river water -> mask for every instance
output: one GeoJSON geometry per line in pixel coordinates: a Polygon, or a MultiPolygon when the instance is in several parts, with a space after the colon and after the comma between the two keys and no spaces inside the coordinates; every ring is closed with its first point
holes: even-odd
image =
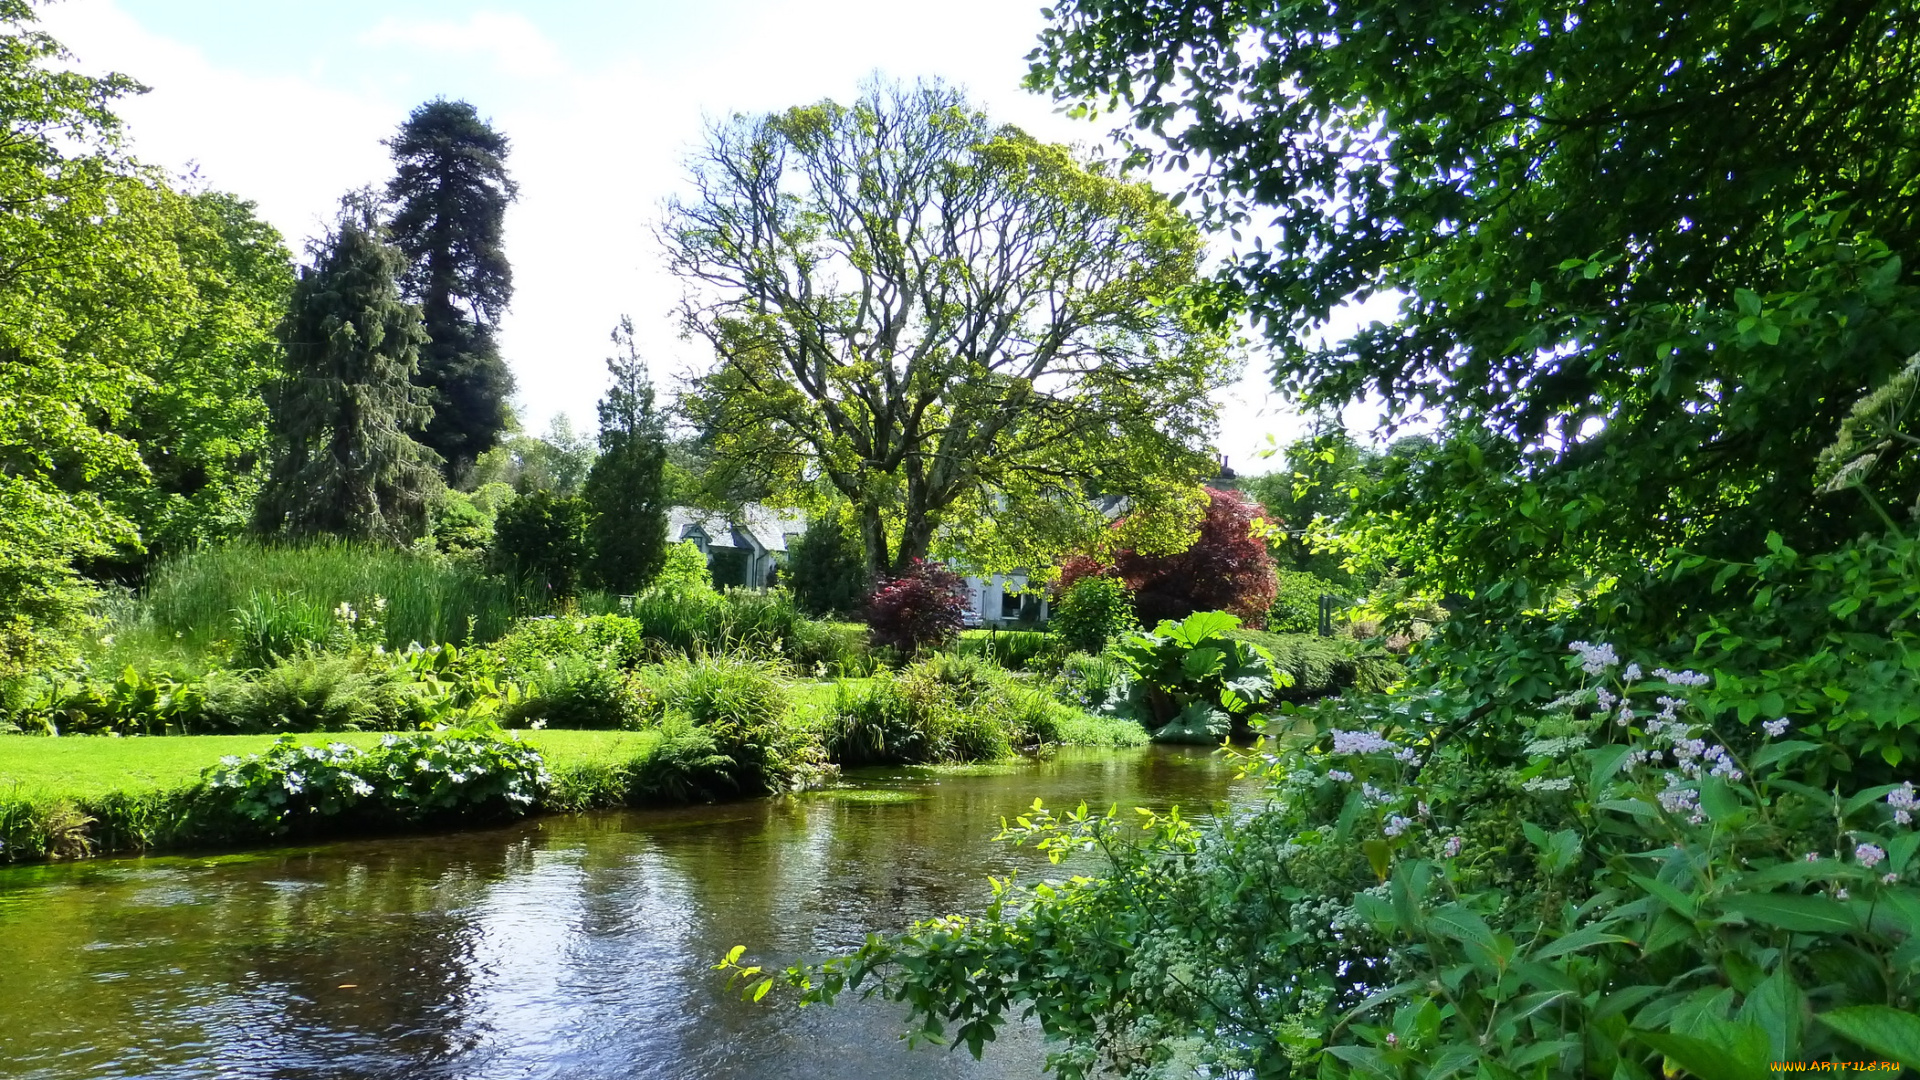
{"type": "Polygon", "coordinates": [[[903,769],[855,771],[844,790],[721,806],[550,817],[478,832],[354,841],[238,855],[139,858],[0,869],[0,1076],[52,1080],[140,1077],[613,1080],[619,1078],[899,1080],[1037,1076],[1046,1048],[1035,1030],[1011,1025],[977,1064],[964,1050],[903,1046],[902,1007],[881,1000],[802,1009],[774,994],[759,1004],[741,1002],[710,966],[734,943],[768,966],[843,949],[926,916],[984,907],[988,876],[1060,874],[1030,852],[990,842],[999,821],[1032,803],[1206,808],[1232,791],[1230,766],[1204,749],[1155,746],[1131,752],[1064,752],[1050,760],[966,774],[903,769]]]}

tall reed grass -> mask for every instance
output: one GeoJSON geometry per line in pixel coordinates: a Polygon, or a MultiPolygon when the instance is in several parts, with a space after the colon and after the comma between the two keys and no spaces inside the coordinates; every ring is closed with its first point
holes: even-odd
{"type": "Polygon", "coordinates": [[[122,651],[205,655],[222,642],[228,650],[243,636],[258,636],[262,641],[311,637],[330,628],[334,611],[343,603],[363,610],[376,596],[386,600],[379,631],[390,648],[401,648],[412,642],[465,644],[487,642],[502,635],[517,616],[544,612],[545,602],[475,568],[428,555],[332,540],[324,540],[295,546],[242,541],[191,552],[159,564],[138,596],[111,604],[106,611],[110,639],[122,651]]]}

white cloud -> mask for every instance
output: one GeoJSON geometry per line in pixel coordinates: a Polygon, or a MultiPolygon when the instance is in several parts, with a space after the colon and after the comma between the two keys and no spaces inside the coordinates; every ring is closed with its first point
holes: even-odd
{"type": "Polygon", "coordinates": [[[493,12],[477,12],[463,22],[386,17],[360,37],[361,44],[376,48],[410,48],[432,53],[487,57],[506,74],[530,78],[556,75],[567,70],[559,49],[529,20],[519,15],[493,12]]]}

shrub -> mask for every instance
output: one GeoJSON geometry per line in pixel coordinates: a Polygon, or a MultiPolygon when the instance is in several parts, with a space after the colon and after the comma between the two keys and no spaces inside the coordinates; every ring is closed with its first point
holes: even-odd
{"type": "MultiPolygon", "coordinates": [[[[1112,572],[1133,592],[1138,618],[1146,624],[1182,619],[1197,612],[1220,610],[1237,616],[1246,626],[1259,627],[1276,594],[1276,568],[1262,536],[1255,528],[1254,519],[1264,517],[1264,510],[1243,493],[1207,488],[1208,506],[1195,542],[1182,553],[1150,556],[1127,548],[1114,553],[1112,572]]],[[[1105,571],[1089,559],[1073,560],[1061,582],[1068,589],[1089,574],[1105,571]]]]}
{"type": "Polygon", "coordinates": [[[594,660],[575,655],[560,655],[548,661],[545,670],[535,674],[528,697],[505,711],[501,721],[511,727],[532,724],[561,729],[619,729],[636,727],[642,717],[639,697],[628,673],[619,664],[606,659],[594,660]]]}
{"type": "Polygon", "coordinates": [[[1277,591],[1264,623],[1265,629],[1275,633],[1316,633],[1319,628],[1320,597],[1337,593],[1334,583],[1308,572],[1282,569],[1277,575],[1277,591]]]}
{"type": "Polygon", "coordinates": [[[1051,683],[1028,684],[979,657],[953,654],[935,654],[896,675],[884,674],[861,686],[840,685],[825,725],[828,756],[841,765],[884,763],[955,763],[997,760],[1011,755],[1016,748],[1063,742],[1084,742],[1095,745],[1128,744],[1128,737],[1115,738],[1109,730],[1053,696],[1051,683]]]}
{"type": "Polygon", "coordinates": [[[1260,647],[1228,635],[1240,625],[1235,617],[1223,612],[1201,612],[1177,623],[1165,620],[1151,633],[1134,634],[1115,648],[1114,653],[1128,668],[1132,684],[1124,708],[1142,722],[1159,742],[1218,743],[1238,727],[1244,730],[1260,709],[1273,701],[1276,691],[1292,683],[1290,674],[1275,669],[1271,658],[1260,647]]]}
{"type": "Polygon", "coordinates": [[[1058,692],[1064,700],[1090,713],[1097,713],[1116,705],[1126,697],[1131,682],[1128,667],[1116,657],[1106,654],[1074,653],[1065,658],[1058,676],[1058,692]]]}
{"type": "Polygon", "coordinates": [[[975,656],[1012,671],[1045,671],[1057,666],[1061,651],[1059,639],[1047,632],[1021,630],[983,629],[963,631],[951,649],[957,654],[975,656]]]}
{"type": "Polygon", "coordinates": [[[636,677],[643,721],[657,726],[668,741],[679,740],[685,749],[712,737],[711,754],[725,757],[730,763],[726,772],[739,794],[761,794],[795,789],[817,781],[825,761],[817,737],[795,720],[784,682],[787,671],[781,663],[737,654],[674,658],[640,671],[636,677]],[[674,734],[683,726],[704,734],[698,738],[674,734]]]}
{"type": "Polygon", "coordinates": [[[544,595],[555,600],[574,596],[587,555],[587,506],[581,498],[556,495],[543,490],[525,495],[502,507],[496,517],[491,561],[495,569],[536,587],[544,595]]]}
{"type": "Polygon", "coordinates": [[[692,540],[667,545],[663,566],[651,585],[653,589],[669,593],[710,592],[714,587],[706,556],[692,540]]]}
{"type": "Polygon", "coordinates": [[[1050,630],[1061,638],[1069,650],[1098,654],[1113,642],[1141,629],[1135,613],[1135,598],[1125,584],[1114,576],[1095,574],[1078,578],[1062,589],[1052,607],[1050,630]]]}
{"type": "Polygon", "coordinates": [[[548,665],[568,657],[624,668],[637,666],[647,654],[645,626],[635,618],[614,615],[538,617],[521,621],[492,647],[506,675],[523,680],[537,680],[548,671],[548,665]]]}
{"type": "Polygon", "coordinates": [[[867,579],[863,550],[859,540],[838,515],[823,514],[812,517],[804,533],[790,546],[785,579],[801,608],[813,616],[844,615],[856,612],[867,594],[867,579]]]}
{"type": "Polygon", "coordinates": [[[912,654],[924,647],[944,645],[958,636],[964,625],[966,598],[964,580],[944,566],[924,559],[915,559],[905,572],[881,585],[867,601],[867,620],[875,642],[912,654]]]}
{"type": "Polygon", "coordinates": [[[868,629],[863,624],[809,619],[801,619],[794,624],[792,641],[787,653],[797,668],[821,678],[869,677],[878,669],[882,660],[869,648],[868,629]]]}
{"type": "Polygon", "coordinates": [[[1452,692],[1330,703],[1300,716],[1291,736],[1252,761],[1273,797],[1252,814],[1197,826],[1175,815],[1125,819],[1034,808],[1006,836],[1059,856],[1092,850],[1102,871],[1001,896],[984,919],[926,922],[898,940],[872,939],[853,956],[785,976],[812,1001],[882,982],[890,995],[984,1040],[1017,1009],[1031,1008],[1066,1046],[1054,1059],[1062,1075],[1086,1075],[1085,1064],[1123,1059],[1160,1076],[1211,1072],[1266,1076],[1518,1075],[1557,1076],[1759,1076],[1771,1061],[1910,1057],[1914,1002],[1920,998],[1920,835],[1913,782],[1874,783],[1837,771],[1829,788],[1803,782],[1805,763],[1822,764],[1821,730],[1794,719],[1707,723],[1708,676],[1623,665],[1610,647],[1578,642],[1560,695],[1511,726],[1465,724],[1476,707],[1452,692]]]}
{"type": "Polygon", "coordinates": [[[254,680],[216,683],[217,691],[208,695],[207,709],[211,725],[220,730],[237,733],[349,731],[388,726],[380,722],[382,698],[378,682],[356,658],[341,656],[313,656],[284,661],[258,673],[254,680]]]}
{"type": "Polygon", "coordinates": [[[531,806],[549,778],[539,751],[494,728],[385,736],[380,747],[367,752],[341,742],[324,748],[300,745],[287,736],[263,753],[228,757],[207,772],[204,782],[205,805],[270,835],[307,832],[327,818],[345,818],[368,827],[420,823],[459,817],[468,820],[518,816],[531,806]]]}

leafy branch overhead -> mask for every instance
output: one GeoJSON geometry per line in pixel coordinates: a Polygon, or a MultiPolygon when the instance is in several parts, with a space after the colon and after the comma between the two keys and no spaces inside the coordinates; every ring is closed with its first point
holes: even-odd
{"type": "Polygon", "coordinates": [[[986,565],[1040,565],[1105,525],[1098,496],[1131,498],[1146,543],[1177,547],[1193,516],[1191,488],[1208,470],[1212,412],[1207,395],[1232,373],[1223,336],[1204,329],[1189,304],[1202,250],[1200,233],[1165,198],[1008,127],[995,127],[952,89],[873,85],[851,107],[828,103],[718,124],[692,164],[693,196],[671,204],[667,237],[673,268],[688,284],[684,323],[716,350],[716,367],[697,381],[684,405],[712,442],[720,473],[747,473],[798,502],[820,481],[854,505],[871,573],[899,570],[941,544],[986,565]]]}

